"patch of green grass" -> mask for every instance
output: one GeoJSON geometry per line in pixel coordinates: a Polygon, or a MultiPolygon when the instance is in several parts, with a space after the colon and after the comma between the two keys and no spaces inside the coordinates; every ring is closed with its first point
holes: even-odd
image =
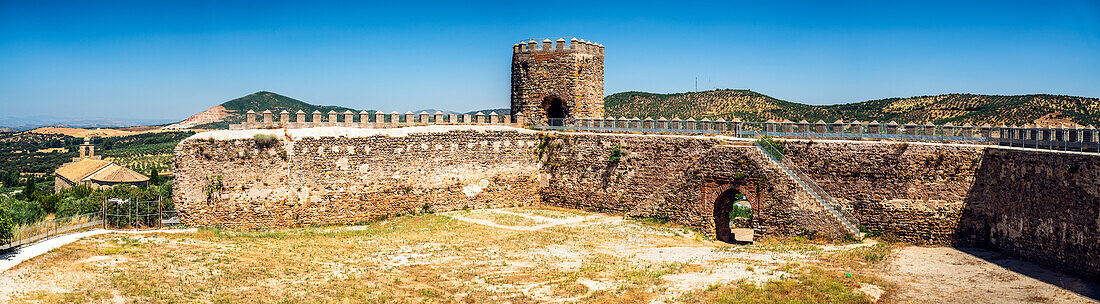
{"type": "Polygon", "coordinates": [[[794,237],[773,237],[764,239],[746,247],[749,250],[758,250],[776,252],[794,252],[804,254],[818,254],[823,250],[821,247],[811,243],[807,243],[806,238],[796,236],[794,237]]]}
{"type": "Polygon", "coordinates": [[[828,260],[843,267],[852,268],[859,268],[865,266],[874,265],[882,262],[888,259],[893,249],[893,245],[885,242],[881,242],[870,246],[859,247],[834,254],[828,257],[828,260]]]}
{"type": "Polygon", "coordinates": [[[869,299],[857,290],[862,281],[858,278],[851,278],[842,273],[829,271],[815,267],[790,269],[795,277],[763,283],[759,285],[743,281],[733,284],[724,286],[712,286],[698,292],[686,294],[680,299],[684,302],[720,303],[871,303],[869,299]]]}

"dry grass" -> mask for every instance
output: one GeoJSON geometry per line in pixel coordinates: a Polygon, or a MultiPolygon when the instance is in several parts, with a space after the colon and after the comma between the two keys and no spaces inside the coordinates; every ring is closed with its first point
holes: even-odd
{"type": "Polygon", "coordinates": [[[247,232],[210,229],[188,234],[133,235],[104,235],[79,241],[27,262],[0,276],[15,286],[14,292],[0,288],[0,302],[70,303],[116,301],[143,302],[263,302],[290,303],[367,302],[477,303],[492,302],[574,302],[631,303],[657,301],[752,302],[771,297],[787,302],[867,301],[856,289],[859,283],[878,282],[862,275],[852,278],[838,276],[839,270],[820,265],[819,259],[827,250],[783,250],[774,245],[754,245],[732,250],[699,238],[681,227],[557,209],[512,208],[399,217],[360,226],[338,226],[247,232]],[[543,228],[531,231],[497,228],[463,221],[464,216],[501,221],[501,225],[541,224],[543,228]],[[585,215],[584,221],[567,221],[585,215]],[[747,301],[741,294],[755,295],[747,301]]]}

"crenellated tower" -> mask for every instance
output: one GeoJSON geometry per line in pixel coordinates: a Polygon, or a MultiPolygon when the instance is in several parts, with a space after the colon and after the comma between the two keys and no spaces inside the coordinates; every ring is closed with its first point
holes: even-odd
{"type": "Polygon", "coordinates": [[[568,40],[561,38],[554,40],[547,38],[540,42],[536,40],[525,41],[514,45],[511,69],[511,110],[514,117],[521,117],[527,122],[545,124],[549,122],[546,118],[599,118],[603,116],[604,79],[604,46],[593,42],[572,38],[568,40]]]}

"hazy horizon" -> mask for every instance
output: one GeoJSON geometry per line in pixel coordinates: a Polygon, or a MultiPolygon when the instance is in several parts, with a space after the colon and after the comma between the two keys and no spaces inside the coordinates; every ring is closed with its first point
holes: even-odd
{"type": "Polygon", "coordinates": [[[26,3],[0,0],[0,100],[7,117],[58,116],[179,120],[211,106],[259,91],[269,91],[314,104],[393,111],[433,108],[460,111],[508,107],[511,46],[524,39],[572,35],[606,45],[605,94],[632,91],[675,93],[698,90],[747,89],[784,100],[809,104],[840,104],[885,98],[962,93],[1001,95],[1046,94],[1099,97],[1100,88],[1100,4],[1094,1],[1040,2],[944,2],[888,3],[837,2],[681,4],[597,3],[540,5],[527,3],[395,4],[189,1],[148,3],[137,1],[26,3]]]}

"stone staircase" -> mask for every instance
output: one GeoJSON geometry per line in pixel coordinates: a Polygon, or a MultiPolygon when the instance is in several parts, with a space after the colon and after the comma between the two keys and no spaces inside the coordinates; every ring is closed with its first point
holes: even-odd
{"type": "Polygon", "coordinates": [[[836,218],[849,233],[853,236],[861,237],[862,235],[859,230],[859,223],[857,218],[849,212],[841,207],[839,203],[830,195],[826,192],[809,177],[805,174],[794,164],[779,152],[777,148],[766,143],[762,144],[758,142],[753,144],[772,160],[774,164],[781,168],[783,172],[795,181],[816,200],[822,204],[823,208],[836,218]]]}

